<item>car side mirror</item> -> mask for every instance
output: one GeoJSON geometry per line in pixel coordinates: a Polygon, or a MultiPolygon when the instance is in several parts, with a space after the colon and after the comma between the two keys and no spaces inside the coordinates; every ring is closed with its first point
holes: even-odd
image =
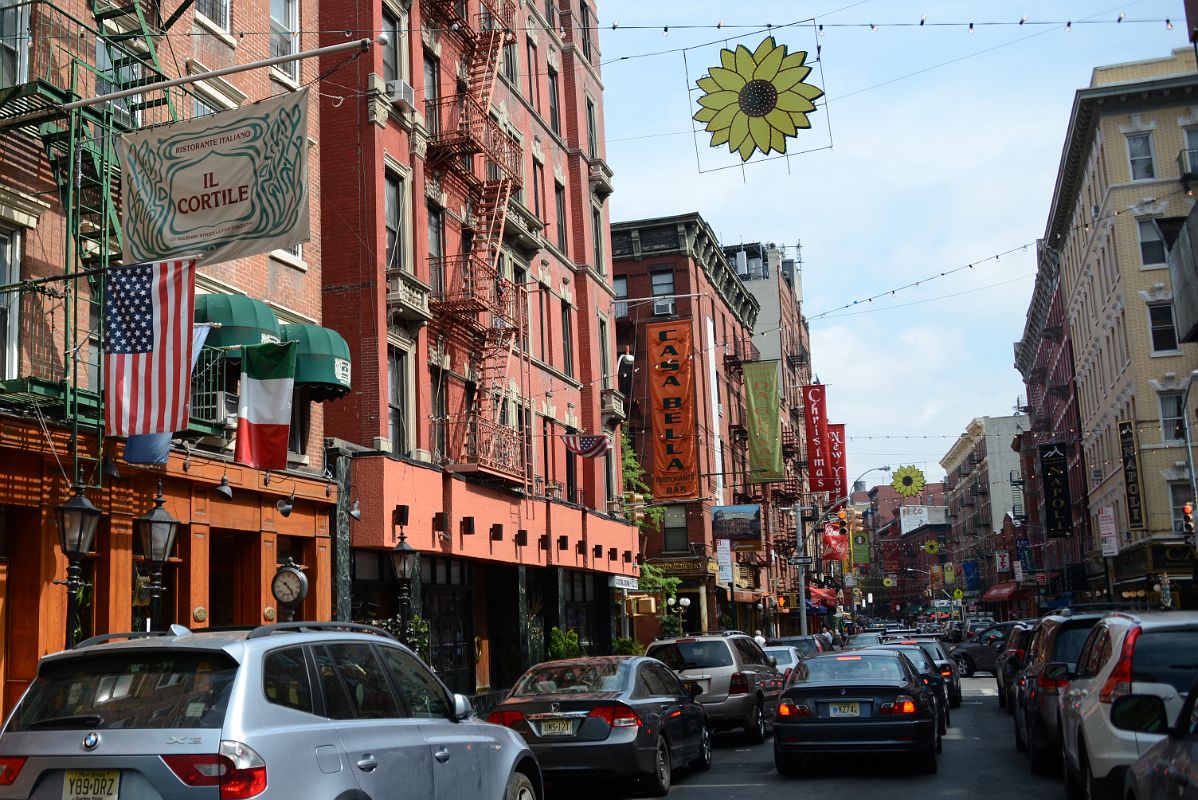
{"type": "Polygon", "coordinates": [[[1004,650],[1006,646],[1005,640],[998,639],[991,642],[991,645],[995,650],[1000,652],[1004,650]]]}
{"type": "Polygon", "coordinates": [[[1075,673],[1071,672],[1067,663],[1063,662],[1051,662],[1046,664],[1042,672],[1043,677],[1050,680],[1061,682],[1067,681],[1075,677],[1075,673]]]}
{"type": "Polygon", "coordinates": [[[1165,733],[1168,729],[1168,720],[1166,708],[1162,699],[1154,695],[1138,695],[1134,694],[1116,698],[1110,712],[1111,725],[1121,730],[1139,733],[1165,733]]]}
{"type": "Polygon", "coordinates": [[[769,663],[771,667],[777,667],[777,661],[776,657],[770,655],[769,659],[769,663]]]}
{"type": "Polygon", "coordinates": [[[453,717],[455,721],[461,721],[470,718],[475,713],[471,701],[465,695],[459,694],[453,694],[453,717]]]}

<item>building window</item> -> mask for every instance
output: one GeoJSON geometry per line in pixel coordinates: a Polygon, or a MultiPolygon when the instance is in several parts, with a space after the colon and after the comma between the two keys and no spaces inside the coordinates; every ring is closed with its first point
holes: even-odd
{"type": "Polygon", "coordinates": [[[26,83],[26,55],[30,49],[26,46],[28,39],[28,4],[17,4],[11,0],[5,0],[0,5],[0,89],[26,83]]]}
{"type": "Polygon", "coordinates": [[[544,496],[551,496],[550,485],[550,480],[552,473],[551,465],[553,460],[551,458],[553,450],[552,446],[553,426],[549,418],[542,417],[542,455],[541,476],[544,487],[544,496]]]}
{"type": "Polygon", "coordinates": [[[409,355],[407,351],[391,345],[388,349],[388,436],[392,453],[398,455],[407,455],[410,451],[408,385],[409,355]]]}
{"type": "Polygon", "coordinates": [[[1186,171],[1191,173],[1198,172],[1198,128],[1187,128],[1185,131],[1186,145],[1186,161],[1185,165],[1186,171]]]}
{"type": "Polygon", "coordinates": [[[1127,141],[1130,165],[1131,176],[1133,180],[1151,179],[1155,177],[1154,160],[1151,134],[1144,133],[1127,136],[1127,141]]]}
{"type": "Polygon", "coordinates": [[[223,31],[230,32],[230,5],[229,0],[197,0],[195,6],[197,11],[223,31]]]}
{"type": "Polygon", "coordinates": [[[1156,303],[1148,306],[1152,347],[1154,353],[1178,351],[1178,343],[1176,331],[1174,326],[1173,311],[1171,303],[1156,303]]]}
{"type": "Polygon", "coordinates": [[[533,185],[532,190],[533,194],[534,214],[540,220],[545,221],[544,184],[545,180],[543,163],[533,160],[533,185]]]}
{"type": "Polygon", "coordinates": [[[557,27],[557,15],[556,0],[545,0],[544,6],[545,12],[545,18],[549,28],[552,29],[557,27]]]}
{"type": "Polygon", "coordinates": [[[1163,393],[1159,395],[1160,405],[1160,422],[1162,441],[1168,443],[1183,442],[1185,438],[1183,397],[1182,393],[1163,393]]]}
{"type": "Polygon", "coordinates": [[[1171,482],[1169,485],[1171,505],[1171,515],[1173,531],[1177,533],[1183,533],[1183,506],[1187,503],[1193,502],[1194,498],[1190,482],[1171,482]]]}
{"type": "Polygon", "coordinates": [[[193,101],[193,118],[198,118],[208,116],[216,113],[221,109],[209,102],[207,98],[199,94],[195,94],[193,101]]]}
{"type": "Polygon", "coordinates": [[[1143,266],[1165,264],[1167,259],[1165,244],[1155,220],[1138,220],[1138,226],[1140,242],[1140,247],[1143,266]]]}
{"type": "Polygon", "coordinates": [[[405,76],[404,70],[406,59],[406,20],[398,16],[385,6],[382,13],[383,27],[383,33],[387,35],[387,44],[382,48],[383,70],[382,78],[386,81],[402,80],[405,76]]]}
{"type": "Polygon", "coordinates": [[[518,86],[518,65],[516,41],[514,35],[511,41],[506,41],[503,48],[503,74],[506,80],[510,82],[513,86],[518,86]]]}
{"type": "Polygon", "coordinates": [[[616,298],[614,310],[615,316],[619,318],[627,317],[629,313],[629,305],[627,301],[628,293],[628,279],[622,276],[613,278],[613,290],[616,298]]]}
{"type": "Polygon", "coordinates": [[[438,297],[444,293],[447,278],[445,274],[444,251],[444,232],[443,211],[437,206],[429,204],[428,209],[427,238],[429,253],[430,282],[434,293],[438,297]]]}
{"type": "Polygon", "coordinates": [[[586,101],[586,122],[588,138],[588,149],[589,157],[593,160],[599,158],[598,134],[597,125],[596,108],[594,102],[588,97],[586,101]]]}
{"type": "Polygon", "coordinates": [[[551,130],[556,134],[560,134],[560,112],[559,89],[559,80],[557,71],[551,65],[548,69],[549,113],[551,130]]]}
{"type": "Polygon", "coordinates": [[[602,208],[598,206],[592,206],[592,225],[594,270],[601,275],[606,275],[604,259],[604,229],[602,208]]]}
{"type": "Polygon", "coordinates": [[[563,371],[568,377],[573,377],[574,363],[572,332],[571,306],[564,298],[561,302],[562,335],[563,349],[563,371]]]}
{"type": "Polygon", "coordinates": [[[439,60],[432,54],[426,50],[424,54],[423,65],[423,83],[425,103],[426,126],[431,134],[436,134],[440,132],[439,115],[439,60]]]}
{"type": "Polygon", "coordinates": [[[686,508],[682,505],[672,505],[664,507],[663,522],[663,552],[673,553],[689,552],[689,545],[687,533],[686,508]]]}
{"type": "Polygon", "coordinates": [[[386,245],[386,268],[388,272],[407,268],[404,250],[403,220],[404,210],[405,186],[403,178],[388,170],[385,174],[385,209],[386,245]]]}
{"type": "Polygon", "coordinates": [[[615,455],[613,450],[607,450],[604,455],[604,474],[606,495],[606,499],[609,504],[618,499],[618,483],[617,479],[615,455]]]}
{"type": "Polygon", "coordinates": [[[600,355],[600,367],[602,371],[601,384],[601,389],[611,389],[613,384],[610,345],[608,335],[608,321],[600,316],[598,322],[599,349],[600,355]]]}
{"type": "MultiPolygon", "coordinates": [[[[270,38],[271,58],[296,53],[299,25],[297,0],[270,0],[270,38]]],[[[299,61],[294,61],[274,66],[293,80],[299,80],[299,61]]]]}
{"type": "Polygon", "coordinates": [[[310,426],[310,416],[311,404],[308,399],[306,389],[294,388],[291,417],[288,436],[288,452],[301,456],[306,455],[310,426]]]}
{"type": "Polygon", "coordinates": [[[673,297],[675,293],[673,272],[669,271],[651,272],[652,296],[667,298],[654,301],[654,315],[673,315],[675,307],[675,302],[673,297]]]}
{"type": "Polygon", "coordinates": [[[431,411],[433,458],[435,463],[443,463],[448,460],[448,449],[447,388],[446,383],[447,377],[444,371],[434,367],[431,371],[431,411]]]}
{"type": "Polygon", "coordinates": [[[556,213],[556,237],[558,249],[566,254],[567,248],[566,196],[565,187],[555,181],[554,185],[554,189],[556,213]]]}
{"type": "MultiPolygon", "coordinates": [[[[9,379],[18,377],[19,365],[19,354],[18,343],[19,331],[20,291],[13,291],[0,295],[0,379],[9,379]]],[[[4,284],[14,284],[20,279],[19,256],[19,242],[17,234],[8,231],[0,230],[0,281],[4,284]]]]}
{"type": "MultiPolygon", "coordinates": [[[[568,449],[565,449],[565,485],[566,501],[573,503],[578,503],[582,501],[579,495],[579,488],[577,484],[577,455],[568,449]]],[[[567,428],[566,433],[571,435],[579,432],[572,428],[567,428]]]]}
{"type": "Polygon", "coordinates": [[[592,59],[592,26],[593,24],[589,7],[586,0],[581,0],[580,5],[580,18],[581,46],[584,57],[589,61],[592,59]]]}
{"type": "Polygon", "coordinates": [[[531,38],[526,38],[526,45],[527,66],[528,74],[528,96],[533,107],[539,114],[541,111],[541,97],[540,92],[538,48],[531,38]]]}
{"type": "MultiPolygon", "coordinates": [[[[95,92],[96,96],[121,91],[122,85],[135,82],[142,77],[140,65],[130,63],[121,49],[112,46],[108,40],[103,37],[96,37],[96,63],[95,92]]],[[[136,107],[141,101],[141,94],[110,101],[107,105],[113,110],[113,118],[116,123],[130,129],[137,127],[139,123],[139,114],[136,107]]]]}

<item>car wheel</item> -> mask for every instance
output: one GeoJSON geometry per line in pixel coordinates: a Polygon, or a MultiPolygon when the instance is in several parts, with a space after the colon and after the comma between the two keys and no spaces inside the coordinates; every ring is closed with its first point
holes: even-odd
{"type": "Polygon", "coordinates": [[[765,739],[766,731],[765,718],[762,704],[759,700],[755,705],[753,715],[745,729],[745,739],[750,744],[761,744],[765,739]]]}
{"type": "Polygon", "coordinates": [[[935,774],[938,770],[938,766],[937,747],[929,747],[919,762],[918,766],[920,771],[926,774],[935,774]]]}
{"type": "Polygon", "coordinates": [[[936,736],[935,751],[937,754],[942,753],[943,749],[943,733],[936,736]]]}
{"type": "Polygon", "coordinates": [[[537,800],[537,795],[532,782],[525,774],[518,772],[513,772],[508,780],[504,796],[505,800],[537,800]]]}
{"type": "Polygon", "coordinates": [[[659,797],[667,795],[670,791],[672,779],[672,771],[670,753],[668,745],[664,738],[658,737],[653,772],[646,778],[647,788],[650,795],[659,797]]]}
{"type": "Polygon", "coordinates": [[[1005,689],[999,685],[997,695],[998,706],[1003,709],[1007,708],[1007,698],[1005,689]]]}
{"type": "Polygon", "coordinates": [[[1027,752],[1028,749],[1025,741],[1021,734],[1020,727],[1017,721],[1014,726],[1014,733],[1015,747],[1017,752],[1027,752]]]}
{"type": "Polygon", "coordinates": [[[1030,758],[1030,768],[1033,773],[1039,775],[1045,775],[1051,773],[1053,766],[1054,755],[1049,749],[1045,748],[1037,747],[1029,738],[1026,742],[1030,758]]]}
{"type": "Polygon", "coordinates": [[[1108,800],[1110,794],[1107,783],[1097,780],[1093,774],[1088,756],[1083,747],[1079,746],[1079,760],[1083,772],[1082,785],[1085,800],[1108,800]]]}
{"type": "Polygon", "coordinates": [[[962,697],[959,687],[950,695],[950,708],[960,708],[962,703],[962,697]]]}
{"type": "Polygon", "coordinates": [[[712,745],[712,734],[709,726],[704,725],[701,734],[700,741],[699,754],[697,758],[690,763],[691,768],[696,770],[703,771],[710,770],[712,763],[713,748],[712,745]]]}
{"type": "Polygon", "coordinates": [[[967,678],[971,677],[975,674],[976,668],[974,661],[970,656],[963,654],[954,657],[957,662],[961,676],[967,678]]]}

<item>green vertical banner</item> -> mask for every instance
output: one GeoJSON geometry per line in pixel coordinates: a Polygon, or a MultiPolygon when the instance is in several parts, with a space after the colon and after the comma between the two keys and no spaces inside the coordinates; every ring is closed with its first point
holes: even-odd
{"type": "Polygon", "coordinates": [[[855,566],[859,567],[870,564],[870,557],[869,536],[865,531],[858,528],[852,535],[852,543],[853,561],[855,566]]]}
{"type": "Polygon", "coordinates": [[[753,483],[773,482],[785,480],[785,472],[781,448],[781,418],[779,404],[779,360],[768,360],[746,363],[743,368],[746,391],[746,406],[748,437],[749,471],[749,481],[753,483]]]}

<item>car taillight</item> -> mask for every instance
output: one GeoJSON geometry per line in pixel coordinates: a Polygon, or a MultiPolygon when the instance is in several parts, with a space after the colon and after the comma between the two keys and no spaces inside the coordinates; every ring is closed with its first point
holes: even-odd
{"type": "Polygon", "coordinates": [[[730,676],[729,690],[728,694],[743,694],[749,692],[748,678],[746,674],[741,672],[736,672],[730,676]]]}
{"type": "Polygon", "coordinates": [[[1025,656],[1025,649],[1015,649],[1010,653],[1013,657],[1022,661],[1025,656]]]}
{"type": "Polygon", "coordinates": [[[1047,677],[1042,672],[1037,679],[1037,683],[1040,689],[1045,690],[1057,690],[1065,688],[1068,683],[1068,679],[1055,680],[1047,677]]]}
{"type": "Polygon", "coordinates": [[[950,667],[945,667],[940,670],[940,676],[947,678],[951,678],[953,673],[950,667]]]}
{"type": "Polygon", "coordinates": [[[912,715],[917,713],[917,707],[915,701],[911,697],[904,695],[898,695],[893,703],[885,703],[880,706],[879,710],[879,714],[884,715],[912,715]]]}
{"type": "Polygon", "coordinates": [[[219,797],[223,800],[241,800],[259,795],[267,789],[267,775],[265,762],[254,750],[239,742],[231,741],[221,741],[219,754],[170,755],[162,756],[163,761],[184,784],[195,787],[204,786],[219,786],[219,797]]]}
{"type": "Polygon", "coordinates": [[[502,725],[506,727],[512,727],[517,723],[524,721],[525,717],[521,712],[517,711],[496,709],[488,715],[487,721],[494,724],[502,725]]]}
{"type": "Polygon", "coordinates": [[[1136,641],[1142,630],[1137,626],[1129,629],[1125,635],[1118,661],[1100,691],[1099,700],[1104,703],[1113,703],[1115,699],[1131,694],[1133,675],[1132,665],[1136,641]]]}
{"type": "Polygon", "coordinates": [[[812,711],[807,705],[799,704],[795,704],[792,699],[787,698],[780,702],[778,709],[778,716],[783,717],[797,717],[812,716],[812,711]]]}
{"type": "Polygon", "coordinates": [[[20,756],[7,756],[5,757],[0,757],[0,786],[8,786],[13,784],[19,775],[28,757],[20,756]]]}
{"type": "Polygon", "coordinates": [[[788,666],[784,674],[783,683],[788,681],[794,669],[788,666]]]}
{"type": "Polygon", "coordinates": [[[594,706],[587,715],[591,717],[603,718],[611,727],[642,727],[642,721],[632,708],[622,704],[594,706]]]}

